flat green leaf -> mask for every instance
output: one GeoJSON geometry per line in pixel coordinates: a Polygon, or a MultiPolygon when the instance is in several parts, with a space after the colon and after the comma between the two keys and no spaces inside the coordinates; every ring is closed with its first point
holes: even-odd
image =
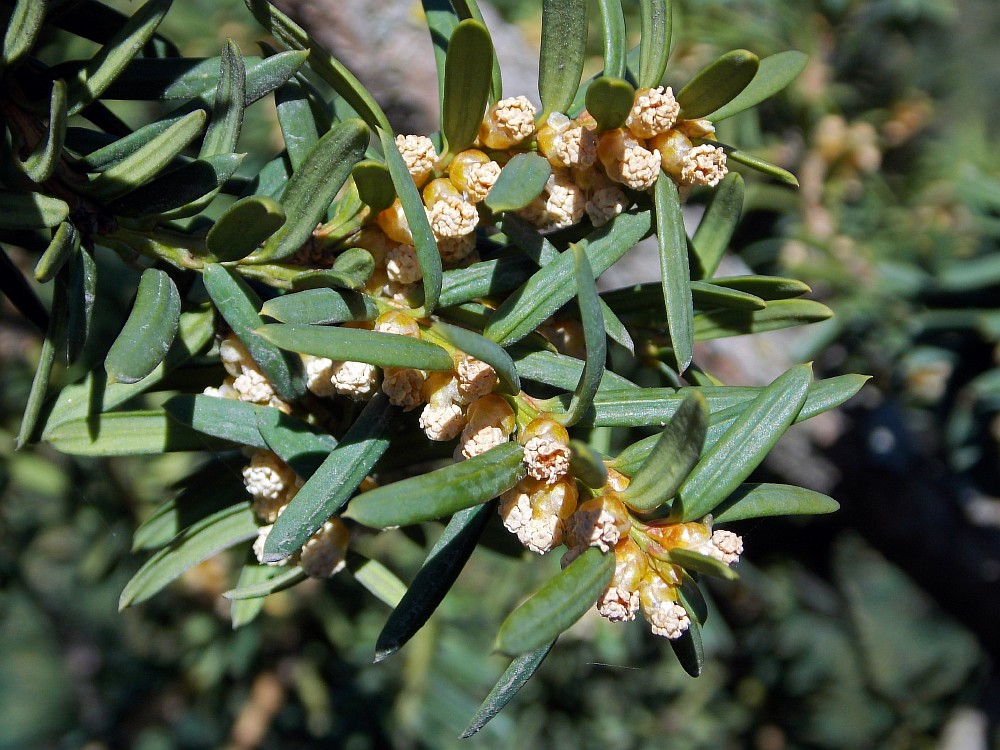
{"type": "MultiPolygon", "coordinates": [[[[599,391],[594,400],[593,408],[586,413],[580,423],[584,427],[628,427],[645,426],[665,421],[673,416],[683,399],[683,395],[679,395],[673,389],[663,388],[618,390],[614,388],[607,388],[599,391]]],[[[546,407],[556,414],[568,406],[569,396],[561,396],[546,402],[546,407]]]]}
{"type": "Polygon", "coordinates": [[[376,214],[392,205],[396,198],[396,191],[389,171],[385,164],[371,159],[365,159],[354,166],[352,173],[361,200],[370,207],[372,214],[376,214]]]}
{"type": "Polygon", "coordinates": [[[288,17],[266,0],[244,0],[247,6],[257,21],[283,44],[292,49],[309,51],[310,68],[327,82],[365,121],[369,128],[391,130],[389,122],[378,105],[365,88],[349,70],[288,17]]]}
{"type": "Polygon", "coordinates": [[[681,108],[679,117],[687,119],[695,119],[705,117],[719,109],[734,99],[746,88],[758,71],[760,59],[750,51],[740,49],[726,53],[700,71],[677,95],[677,101],[681,108]]]}
{"type": "Polygon", "coordinates": [[[91,253],[86,250],[81,250],[71,256],[65,267],[67,289],[68,309],[66,341],[66,362],[70,364],[76,361],[82,353],[89,337],[97,295],[97,266],[91,253]]]}
{"type": "Polygon", "coordinates": [[[597,123],[597,131],[602,132],[619,128],[624,125],[634,103],[635,89],[624,79],[607,76],[602,76],[593,81],[588,87],[586,97],[586,109],[595,119],[597,123]]]}
{"type": "Polygon", "coordinates": [[[310,271],[297,275],[292,282],[292,287],[295,291],[319,288],[339,288],[354,290],[362,288],[371,276],[375,268],[375,262],[370,252],[362,248],[349,248],[338,255],[329,269],[310,271]]]}
{"type": "Polygon", "coordinates": [[[176,121],[161,133],[144,144],[128,156],[109,167],[92,179],[85,191],[100,201],[109,201],[127,194],[160,173],[203,129],[207,116],[204,110],[196,110],[176,121]]]}
{"type": "Polygon", "coordinates": [[[685,598],[683,588],[679,591],[682,606],[687,610],[691,619],[688,629],[679,638],[670,640],[670,645],[683,669],[692,677],[699,677],[702,673],[705,657],[701,627],[700,623],[694,618],[691,608],[685,598]]]}
{"type": "Polygon", "coordinates": [[[492,310],[479,302],[468,302],[463,304],[446,308],[439,308],[435,316],[442,320],[475,330],[481,330],[486,326],[492,310]]]}
{"type": "Polygon", "coordinates": [[[181,302],[178,290],[168,275],[160,270],[148,268],[142,274],[133,306],[126,323],[110,348],[105,360],[105,369],[111,382],[135,383],[145,377],[161,363],[172,345],[178,329],[181,302]]]}
{"type": "Polygon", "coordinates": [[[305,89],[299,81],[293,78],[277,89],[275,93],[275,101],[279,124],[293,172],[298,171],[308,155],[315,146],[320,136],[305,89]]]}
{"type": "Polygon", "coordinates": [[[620,79],[625,75],[627,51],[627,43],[625,19],[621,0],[599,0],[598,5],[602,20],[604,44],[603,69],[603,75],[620,79]]]}
{"type": "Polygon", "coordinates": [[[763,483],[765,484],[743,484],[718,507],[713,514],[715,523],[723,523],[753,518],[772,516],[819,514],[832,513],[839,509],[839,503],[832,498],[814,491],[789,485],[763,483]]]}
{"type": "Polygon", "coordinates": [[[12,12],[3,38],[2,57],[2,64],[0,68],[13,66],[25,55],[29,52],[34,45],[42,26],[45,12],[45,3],[37,0],[18,0],[12,12]]]}
{"type": "MultiPolygon", "coordinates": [[[[188,100],[180,109],[191,107],[211,107],[217,95],[222,65],[222,57],[201,58],[183,57],[161,58],[138,58],[133,59],[105,91],[103,98],[131,100],[188,100]]],[[[249,106],[278,88],[300,69],[308,57],[307,51],[293,50],[270,55],[263,59],[258,56],[242,56],[245,73],[245,107],[249,106]]]]}
{"type": "Polygon", "coordinates": [[[661,282],[652,282],[625,287],[602,293],[602,298],[614,313],[631,322],[642,322],[661,327],[663,319],[663,294],[661,282]]]}
{"type": "Polygon", "coordinates": [[[576,424],[587,410],[591,408],[605,370],[607,351],[607,340],[602,312],[591,266],[585,252],[579,245],[571,244],[571,249],[574,261],[576,282],[581,319],[584,333],[586,357],[581,375],[565,414],[558,417],[559,421],[568,427],[576,424]]]}
{"type": "MultiPolygon", "coordinates": [[[[338,119],[342,120],[357,116],[357,113],[352,111],[349,115],[343,116],[339,113],[346,110],[342,103],[338,106],[337,97],[333,97],[333,102],[325,89],[321,90],[320,86],[313,76],[307,76],[303,72],[293,77],[302,88],[309,103],[317,132],[320,136],[330,129],[338,119]]],[[[259,44],[266,55],[273,56],[280,53],[265,42],[259,44]]]]}
{"type": "Polygon", "coordinates": [[[531,652],[553,640],[577,621],[591,607],[610,582],[615,566],[613,554],[603,554],[597,547],[590,547],[509,615],[500,627],[495,646],[498,651],[513,656],[531,652]]]}
{"type": "Polygon", "coordinates": [[[206,239],[207,248],[219,262],[240,260],[253,252],[285,223],[286,217],[284,211],[278,202],[266,196],[248,196],[237,201],[227,208],[208,232],[206,239]]]}
{"type": "Polygon", "coordinates": [[[189,569],[220,552],[257,536],[257,527],[248,502],[242,502],[211,515],[181,533],[167,546],[155,553],[140,569],[127,584],[119,600],[119,611],[149,599],[189,569]]]}
{"type": "Polygon", "coordinates": [[[255,599],[262,599],[268,595],[291,587],[305,580],[308,576],[299,566],[261,566],[249,565],[244,567],[237,587],[224,593],[223,597],[234,602],[255,599]],[[249,580],[244,580],[245,575],[249,580]]]}
{"type": "Polygon", "coordinates": [[[607,468],[604,463],[603,457],[586,443],[575,439],[570,441],[571,454],[570,459],[570,474],[589,487],[596,489],[602,488],[607,483],[607,468]]]}
{"type": "Polygon", "coordinates": [[[625,325],[603,299],[598,298],[601,309],[605,325],[605,330],[609,338],[623,347],[631,354],[635,354],[635,344],[625,325]]]}
{"type": "Polygon", "coordinates": [[[622,501],[632,509],[645,512],[653,511],[675,496],[679,488],[698,461],[703,446],[709,418],[708,404],[700,393],[694,392],[685,398],[661,434],[656,444],[621,496],[622,501]]]}
{"type": "Polygon", "coordinates": [[[729,145],[715,142],[710,143],[724,149],[729,159],[736,161],[793,187],[798,187],[799,183],[794,174],[778,166],[729,145]]]}
{"type": "Polygon", "coordinates": [[[710,278],[715,272],[729,244],[741,216],[744,197],[744,179],[738,174],[731,171],[713,191],[711,199],[691,241],[696,262],[697,278],[710,278]]]}
{"type": "Polygon", "coordinates": [[[53,306],[37,363],[15,444],[17,450],[34,440],[58,347],[65,335],[66,323],[65,299],[60,288],[53,297],[53,306]]]}
{"type": "Polygon", "coordinates": [[[268,324],[258,329],[258,333],[266,340],[284,349],[340,361],[352,361],[365,362],[383,367],[407,367],[432,370],[451,370],[454,363],[447,351],[431,342],[400,335],[353,328],[296,324],[268,324]]]}
{"type": "Polygon", "coordinates": [[[54,401],[48,406],[45,419],[46,431],[41,437],[47,440],[47,432],[56,425],[71,419],[98,414],[114,409],[161,382],[166,375],[188,360],[193,355],[205,349],[214,335],[212,309],[181,313],[178,335],[166,357],[151,373],[137,383],[107,383],[103,367],[89,372],[82,382],[64,387],[54,401]]]}
{"type": "Polygon", "coordinates": [[[241,52],[235,41],[228,39],[221,55],[219,80],[210,123],[198,155],[203,158],[210,156],[235,152],[242,128],[246,101],[246,69],[241,52]]]}
{"type": "Polygon", "coordinates": [[[101,172],[129,156],[151,140],[162,134],[182,119],[182,116],[169,116],[148,124],[120,138],[116,138],[112,135],[89,129],[74,127],[67,127],[65,143],[66,148],[78,156],[77,166],[82,170],[90,172],[101,172]]]}
{"type": "Polygon", "coordinates": [[[442,291],[439,300],[439,307],[449,307],[509,291],[525,281],[537,267],[530,259],[518,253],[513,255],[506,251],[495,259],[475,263],[465,268],[445,271],[442,276],[442,291]]]}
{"type": "Polygon", "coordinates": [[[805,402],[812,378],[811,366],[807,364],[794,367],[763,389],[713,447],[707,451],[681,486],[671,510],[671,515],[685,522],[698,519],[711,512],[742,483],[764,458],[783,433],[794,421],[805,402]]]}
{"type": "MultiPolygon", "coordinates": [[[[540,269],[502,303],[493,316],[483,335],[505,347],[535,331],[540,323],[549,317],[573,297],[575,292],[573,255],[564,252],[557,260],[540,269]]],[[[597,278],[651,230],[651,211],[621,213],[610,222],[597,229],[582,243],[585,247],[594,274],[597,278]]]]}
{"type": "Polygon", "coordinates": [[[423,11],[424,20],[428,28],[432,44],[438,83],[438,91],[439,101],[442,105],[442,121],[443,112],[445,68],[448,44],[454,29],[461,20],[449,0],[421,0],[423,11]]]}
{"type": "Polygon", "coordinates": [[[452,586],[477,545],[480,535],[495,511],[495,503],[486,503],[456,512],[433,547],[402,598],[389,617],[378,637],[375,648],[375,663],[382,661],[395,653],[425,624],[452,586]]]}
{"type": "Polygon", "coordinates": [[[555,644],[556,638],[514,659],[503,673],[482,703],[460,736],[461,739],[472,737],[502,710],[535,673],[555,644]]]}
{"type": "Polygon", "coordinates": [[[43,434],[44,439],[61,452],[72,455],[90,456],[155,455],[168,452],[206,450],[219,450],[232,446],[229,442],[211,438],[173,420],[164,411],[151,410],[147,411],[114,412],[74,418],[54,425],[43,434]]]}
{"type": "Polygon", "coordinates": [[[442,129],[448,154],[456,154],[469,147],[477,137],[489,96],[492,78],[494,52],[491,37],[485,26],[477,20],[468,19],[458,23],[451,35],[447,49],[442,106],[442,129]]]}
{"type": "Polygon", "coordinates": [[[255,281],[277,290],[288,291],[295,289],[295,281],[303,272],[303,267],[299,265],[290,263],[262,263],[258,264],[240,264],[238,268],[239,275],[247,280],[255,281]]]}
{"type": "Polygon", "coordinates": [[[291,402],[306,393],[301,363],[299,359],[287,354],[257,333],[262,323],[257,311],[261,308],[261,300],[246,283],[227,268],[214,264],[206,264],[203,271],[203,279],[207,290],[216,307],[282,398],[291,402]]]}
{"type": "Polygon", "coordinates": [[[544,121],[549,113],[556,112],[565,113],[571,105],[580,83],[585,59],[588,23],[587,0],[542,0],[542,20],[538,87],[543,110],[539,118],[544,121]]]}
{"type": "MultiPolygon", "coordinates": [[[[366,206],[360,197],[356,183],[353,179],[348,181],[328,210],[326,215],[327,221],[318,227],[314,233],[315,247],[321,250],[344,247],[355,233],[373,217],[370,208],[366,206]]],[[[373,154],[374,149],[370,147],[366,153],[373,154]]]]}
{"type": "Polygon", "coordinates": [[[337,446],[337,442],[331,435],[313,433],[308,424],[277,409],[268,409],[256,411],[256,425],[269,450],[273,452],[293,469],[299,477],[305,480],[312,476],[337,446]]]}
{"type": "Polygon", "coordinates": [[[372,298],[367,295],[354,292],[324,288],[301,291],[273,298],[265,302],[260,314],[287,323],[320,324],[336,324],[348,321],[373,320],[379,313],[372,298]]]}
{"type": "Polygon", "coordinates": [[[442,285],[442,260],[426,212],[421,195],[408,171],[407,167],[389,130],[379,130],[378,134],[394,186],[412,236],[420,267],[423,275],[422,282],[424,294],[423,308],[429,315],[437,305],[442,285]]]}
{"type": "Polygon", "coordinates": [[[476,457],[369,491],[354,498],[343,515],[372,528],[410,525],[447,516],[456,512],[485,502],[500,495],[526,475],[522,462],[523,449],[515,442],[508,442],[476,457]]]}
{"type": "MultiPolygon", "coordinates": [[[[631,423],[624,418],[630,414],[645,421],[634,422],[643,425],[671,418],[690,389],[685,388],[673,393],[670,389],[636,389],[629,393],[607,392],[608,400],[603,404],[604,395],[599,396],[598,403],[601,412],[599,421],[619,426],[631,423]],[[626,404],[615,409],[615,403],[626,404]]],[[[810,385],[805,403],[794,421],[798,423],[840,406],[856,394],[867,380],[867,376],[845,375],[814,382],[810,385]]],[[[755,387],[701,387],[696,390],[705,396],[710,408],[712,426],[733,420],[741,414],[764,389],[755,387]]],[[[649,436],[629,446],[610,462],[610,466],[629,477],[637,471],[658,441],[658,436],[649,436]]],[[[706,445],[713,443],[707,435],[706,445]]]]}
{"type": "MultiPolygon", "coordinates": [[[[98,131],[76,128],[67,128],[67,146],[80,153],[89,152],[79,161],[82,168],[96,172],[102,171],[132,154],[137,149],[173,125],[194,109],[206,109],[212,107],[217,91],[220,58],[212,58],[202,63],[211,63],[212,77],[210,81],[200,83],[196,89],[190,91],[182,85],[176,92],[172,88],[161,93],[163,98],[175,98],[169,94],[176,93],[178,98],[196,97],[169,115],[116,140],[103,138],[94,142],[98,131]]],[[[246,71],[246,95],[245,106],[249,106],[279,86],[299,69],[308,55],[301,51],[286,51],[262,60],[258,58],[243,58],[249,65],[246,71]]],[[[147,59],[139,58],[131,63],[126,73],[136,67],[135,76],[137,81],[145,82],[152,73],[148,66],[168,64],[166,60],[147,59]]],[[[164,84],[183,83],[183,76],[180,80],[171,78],[171,72],[163,72],[164,84]]],[[[130,98],[115,90],[113,98],[130,98]]],[[[139,97],[145,99],[157,97],[155,92],[139,97]]],[[[190,63],[190,60],[177,60],[176,64],[190,63]]],[[[262,188],[260,192],[268,192],[262,188]]]]}
{"type": "Polygon", "coordinates": [[[708,616],[708,605],[697,581],[689,574],[685,573],[678,591],[680,602],[684,607],[692,621],[704,625],[708,616]]]}
{"type": "Polygon", "coordinates": [[[141,381],[133,384],[107,384],[103,369],[92,370],[81,383],[64,387],[51,406],[46,420],[47,430],[55,425],[68,420],[112,410],[160,383],[164,377],[185,362],[193,355],[205,349],[214,336],[214,317],[211,308],[204,310],[181,313],[176,340],[163,362],[141,381]]]}
{"type": "Polygon", "coordinates": [[[262,406],[234,399],[228,399],[200,394],[179,394],[170,398],[164,405],[165,412],[175,421],[200,433],[242,445],[268,450],[268,444],[257,428],[258,415],[271,411],[278,411],[272,407],[262,406]]]}
{"type": "Polygon", "coordinates": [[[740,276],[738,277],[718,277],[711,280],[713,285],[739,291],[767,301],[794,298],[809,293],[811,290],[809,286],[803,282],[795,279],[771,276],[740,276]]]}
{"type": "Polygon", "coordinates": [[[484,200],[485,205],[495,213],[518,210],[525,207],[543,191],[551,171],[551,166],[546,158],[534,153],[517,154],[504,166],[495,183],[484,200]]]}
{"type": "Polygon", "coordinates": [[[509,241],[532,260],[537,267],[545,266],[558,259],[560,252],[536,227],[522,217],[511,213],[502,216],[497,226],[509,241]]]}
{"type": "Polygon", "coordinates": [[[309,240],[316,225],[323,220],[332,201],[348,177],[354,164],[361,160],[369,144],[370,132],[362,121],[351,119],[337,124],[321,138],[289,180],[280,199],[288,220],[264,244],[260,251],[250,257],[250,262],[271,262],[291,256],[309,240]]]}
{"type": "Polygon", "coordinates": [[[694,321],[694,339],[700,341],[781,329],[823,321],[832,317],[833,313],[828,307],[816,301],[795,299],[769,301],[765,309],[755,310],[730,309],[713,311],[696,315],[694,321]]]}
{"type": "Polygon", "coordinates": [[[808,55],[798,51],[783,51],[760,60],[759,67],[754,77],[742,92],[723,106],[706,116],[714,122],[718,122],[748,109],[766,100],[783,89],[800,75],[808,61],[808,55]]]}
{"type": "MultiPolygon", "coordinates": [[[[485,20],[475,0],[454,0],[451,4],[454,8],[457,17],[462,20],[469,19],[473,19],[485,25],[485,20]]],[[[499,62],[494,54],[490,100],[491,104],[501,99],[503,90],[499,62]]]]}
{"type": "Polygon", "coordinates": [[[667,324],[678,373],[682,374],[690,364],[693,357],[694,328],[692,295],[686,236],[678,189],[675,183],[661,172],[654,188],[654,204],[660,260],[661,282],[666,311],[667,324]]]}
{"type": "Polygon", "coordinates": [[[308,538],[345,504],[388,448],[398,409],[390,405],[384,394],[378,393],[367,404],[358,418],[345,434],[336,449],[329,454],[323,463],[301,488],[276,521],[266,541],[263,556],[263,563],[277,562],[298,551],[308,538]]]}
{"type": "Polygon", "coordinates": [[[132,14],[127,21],[78,73],[76,79],[70,82],[69,114],[76,114],[95,101],[152,37],[157,27],[172,4],[172,0],[149,0],[132,14]]]}
{"type": "Polygon", "coordinates": [[[52,176],[62,154],[65,139],[67,114],[66,85],[62,80],[53,81],[49,111],[49,122],[42,140],[22,164],[25,174],[35,183],[43,183],[52,176]]]}
{"type": "Polygon", "coordinates": [[[126,217],[140,217],[171,212],[172,219],[197,213],[214,196],[220,186],[235,174],[245,155],[232,153],[208,156],[194,160],[178,168],[166,172],[109,204],[108,208],[112,213],[126,217]]]}
{"type": "Polygon", "coordinates": [[[440,337],[460,351],[490,365],[496,372],[500,381],[501,392],[513,395],[519,394],[521,387],[517,371],[513,361],[508,353],[493,342],[473,331],[439,322],[432,324],[431,329],[433,334],[440,337]]]}
{"type": "Polygon", "coordinates": [[[692,298],[695,308],[703,311],[717,309],[762,310],[766,308],[767,304],[763,299],[754,295],[724,286],[713,283],[698,281],[691,281],[692,298]]]}
{"type": "Polygon", "coordinates": [[[34,271],[35,279],[40,283],[45,283],[53,279],[73,254],[79,250],[80,244],[80,236],[72,222],[64,221],[57,228],[47,248],[36,265],[34,271]]]}
{"type": "MultiPolygon", "coordinates": [[[[214,94],[218,90],[220,72],[224,74],[221,57],[198,58],[194,57],[137,57],[131,61],[104,92],[103,98],[114,100],[188,100],[210,91],[214,94]]],[[[251,69],[262,64],[262,58],[258,56],[242,57],[245,68],[251,69]]]]}
{"type": "Polygon", "coordinates": [[[240,472],[247,459],[239,453],[236,458],[223,459],[213,458],[182,481],[177,496],[163,502],[142,522],[133,535],[132,551],[157,549],[167,544],[185,529],[222,509],[247,500],[248,496],[240,472]]]}
{"type": "Polygon", "coordinates": [[[639,48],[639,68],[637,79],[639,87],[655,87],[659,85],[665,71],[670,50],[672,31],[672,0],[640,0],[640,10],[641,34],[639,48]]]}
{"type": "Polygon", "coordinates": [[[712,557],[685,548],[677,547],[669,551],[670,561],[685,568],[686,570],[728,580],[734,580],[738,578],[738,574],[726,564],[712,557]]]}
{"type": "Polygon", "coordinates": [[[355,553],[349,553],[347,559],[347,567],[357,581],[378,599],[391,608],[396,608],[406,592],[406,586],[385,566],[376,560],[367,558],[355,553]]]}
{"type": "MultiPolygon", "coordinates": [[[[580,379],[584,365],[582,361],[569,356],[543,350],[535,350],[521,346],[511,349],[511,355],[519,374],[523,379],[530,380],[564,390],[571,390],[575,388],[580,379]]],[[[610,370],[606,369],[600,382],[600,390],[616,390],[639,389],[635,384],[610,370]]]]}
{"type": "Polygon", "coordinates": [[[37,193],[18,193],[0,189],[0,229],[10,229],[15,230],[57,227],[69,217],[69,206],[60,199],[37,193]]]}
{"type": "MultiPolygon", "coordinates": [[[[289,573],[282,567],[256,565],[255,560],[244,565],[237,584],[237,590],[247,590],[254,586],[274,582],[276,588],[288,582],[284,580],[276,581],[289,573]]],[[[265,602],[265,597],[258,598],[234,599],[231,608],[231,619],[233,630],[254,621],[263,609],[265,602]]]]}

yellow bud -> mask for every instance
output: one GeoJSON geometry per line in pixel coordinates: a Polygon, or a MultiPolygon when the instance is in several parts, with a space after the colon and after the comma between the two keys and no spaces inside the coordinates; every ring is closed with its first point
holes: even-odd
{"type": "Polygon", "coordinates": [[[423,386],[422,391],[423,398],[426,403],[436,406],[459,401],[458,380],[454,373],[450,371],[433,371],[428,376],[423,386]]]}
{"type": "Polygon", "coordinates": [[[696,522],[687,523],[670,523],[652,524],[644,532],[666,550],[678,547],[687,548],[697,546],[711,539],[712,534],[710,528],[704,524],[696,522]]]}
{"type": "Polygon", "coordinates": [[[630,482],[630,479],[613,468],[607,467],[608,477],[606,486],[610,489],[616,492],[622,492],[627,488],[630,482]]]}
{"type": "Polygon", "coordinates": [[[531,494],[531,504],[534,514],[538,516],[548,515],[555,516],[563,520],[567,519],[576,511],[579,493],[575,480],[571,478],[563,478],[551,484],[539,483],[535,492],[531,494]]]}
{"type": "Polygon", "coordinates": [[[636,141],[635,137],[623,127],[613,130],[607,131],[599,136],[597,151],[598,157],[608,173],[613,174],[618,168],[618,163],[625,148],[631,143],[636,141]]]}
{"type": "Polygon", "coordinates": [[[525,140],[534,132],[534,118],[537,111],[524,95],[500,100],[490,108],[480,128],[479,139],[489,149],[507,149],[525,140]]]}
{"type": "Polygon", "coordinates": [[[413,245],[413,238],[398,197],[390,207],[380,212],[376,217],[376,222],[378,226],[389,238],[398,243],[413,245]]]}
{"type": "Polygon", "coordinates": [[[510,435],[516,427],[515,413],[506,400],[496,394],[489,394],[471,403],[467,412],[467,421],[472,426],[491,425],[500,427],[506,435],[510,435]]]}
{"type": "Polygon", "coordinates": [[[685,163],[685,158],[690,152],[693,146],[691,140],[683,133],[678,130],[674,129],[653,137],[649,143],[650,147],[656,149],[660,154],[662,170],[675,177],[680,177],[685,163]]]}
{"type": "Polygon", "coordinates": [[[708,119],[699,119],[695,120],[681,120],[676,124],[676,128],[692,139],[716,140],[714,126],[708,119]]]}
{"type": "Polygon", "coordinates": [[[434,204],[440,200],[451,198],[462,198],[461,194],[449,178],[438,178],[430,181],[424,188],[422,195],[425,206],[431,208],[434,204]]]}
{"type": "Polygon", "coordinates": [[[530,422],[521,433],[519,437],[519,442],[523,445],[533,438],[537,437],[542,438],[547,438],[564,444],[568,444],[569,440],[568,432],[564,426],[549,418],[543,417],[538,417],[530,422]]]}
{"type": "Polygon", "coordinates": [[[616,567],[612,582],[614,586],[632,591],[638,590],[642,578],[647,574],[648,568],[647,558],[637,544],[630,538],[625,536],[614,549],[616,567]]]}
{"type": "Polygon", "coordinates": [[[376,318],[375,325],[375,331],[397,334],[417,338],[421,337],[420,329],[418,324],[414,318],[398,310],[390,310],[381,314],[376,318]]]}
{"type": "Polygon", "coordinates": [[[491,161],[490,157],[485,153],[477,149],[468,149],[456,155],[449,166],[449,178],[457,190],[463,193],[469,192],[473,176],[477,168],[491,161]]]}

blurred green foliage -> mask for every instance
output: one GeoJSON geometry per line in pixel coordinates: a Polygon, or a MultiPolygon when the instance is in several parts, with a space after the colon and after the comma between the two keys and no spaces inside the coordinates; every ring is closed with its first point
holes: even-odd
{"type": "MultiPolygon", "coordinates": [[[[503,658],[486,659],[496,623],[519,596],[555,571],[518,564],[500,534],[475,555],[441,610],[397,659],[372,667],[372,648],[388,611],[346,576],[330,580],[331,597],[315,582],[270,597],[260,620],[233,632],[219,596],[242,560],[221,556],[201,565],[163,595],[119,615],[117,597],[140,562],[129,553],[132,528],[150,512],[187,457],[87,461],[58,455],[43,447],[15,454],[12,444],[37,358],[38,341],[5,306],[0,354],[0,632],[0,748],[344,747],[707,748],[931,748],[957,706],[980,703],[989,669],[977,642],[900,570],[832,520],[812,532],[791,521],[753,537],[775,541],[770,554],[751,552],[736,583],[721,584],[704,633],[709,660],[702,678],[692,681],[644,628],[615,628],[589,615],[569,633],[509,709],[472,740],[454,739],[505,665],[503,658]]],[[[991,129],[998,104],[982,94],[996,89],[1000,71],[983,43],[1000,18],[990,2],[923,0],[773,0],[754,2],[683,2],[671,70],[682,81],[723,50],[743,45],[763,56],[789,47],[809,53],[811,66],[785,97],[720,126],[720,141],[736,141],[799,175],[799,194],[751,181],[746,219],[733,244],[755,272],[790,272],[811,282],[838,314],[810,346],[839,345],[822,363],[830,372],[871,371],[882,394],[903,404],[908,423],[983,493],[996,496],[1000,377],[992,353],[1000,337],[999,178],[991,129]]],[[[249,51],[254,33],[227,19],[230,3],[180,2],[163,29],[190,54],[215,54],[221,37],[233,36],[249,51]]],[[[408,581],[423,559],[424,541],[397,532],[369,540],[389,566],[408,581]]],[[[96,325],[120,325],[127,306],[98,309],[96,325]]],[[[515,19],[531,3],[501,3],[515,19]]],[[[246,133],[268,132],[247,122],[246,133]]]]}

